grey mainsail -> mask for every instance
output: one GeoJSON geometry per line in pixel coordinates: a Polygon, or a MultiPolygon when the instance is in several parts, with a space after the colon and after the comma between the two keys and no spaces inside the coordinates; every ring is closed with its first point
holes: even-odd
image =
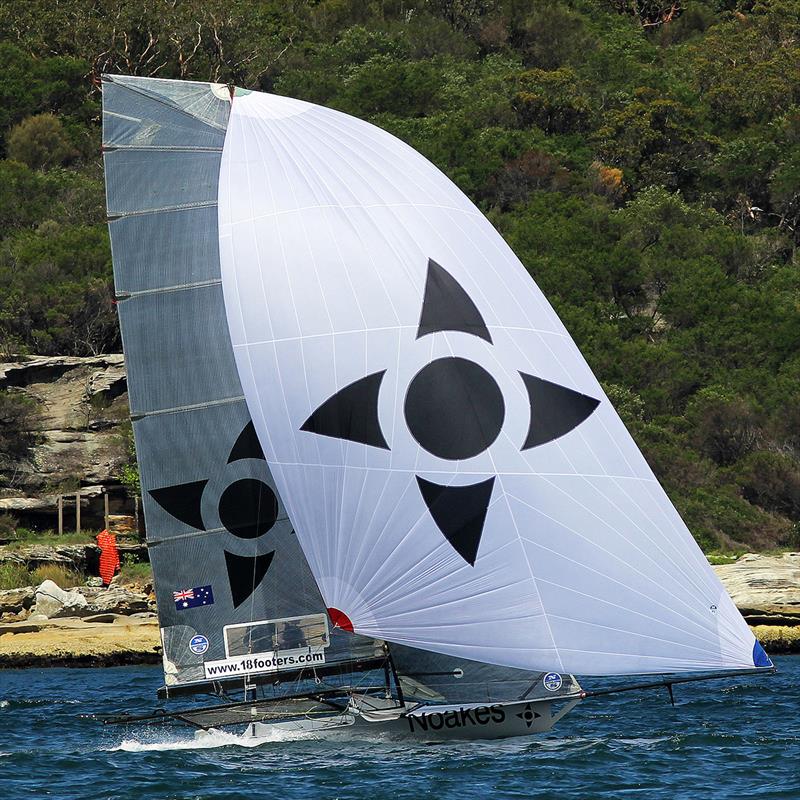
{"type": "MultiPolygon", "coordinates": [[[[167,687],[208,680],[207,664],[275,648],[276,629],[238,627],[250,623],[325,614],[325,606],[295,536],[252,427],[235,365],[223,310],[217,230],[217,180],[230,103],[227,86],[114,76],[103,83],[103,140],[109,221],[119,315],[128,372],[130,407],[141,475],[142,495],[162,633],[164,667],[167,687]],[[263,635],[274,640],[257,645],[263,635]]],[[[375,652],[376,644],[331,628],[325,650],[326,663],[375,652]]]]}

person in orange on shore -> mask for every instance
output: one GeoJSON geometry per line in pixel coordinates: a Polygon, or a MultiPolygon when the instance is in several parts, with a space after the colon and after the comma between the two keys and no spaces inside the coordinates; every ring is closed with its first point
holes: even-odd
{"type": "Polygon", "coordinates": [[[120,560],[116,542],[116,538],[114,534],[108,532],[108,530],[103,530],[97,535],[96,539],[101,551],[99,569],[99,573],[105,587],[109,586],[114,576],[120,570],[120,560]]]}

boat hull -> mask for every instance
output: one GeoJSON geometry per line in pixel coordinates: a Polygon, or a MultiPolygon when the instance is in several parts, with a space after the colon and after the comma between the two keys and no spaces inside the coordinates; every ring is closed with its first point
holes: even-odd
{"type": "Polygon", "coordinates": [[[563,701],[557,711],[550,699],[488,704],[427,705],[410,705],[402,706],[370,698],[354,698],[349,707],[342,713],[321,718],[299,718],[271,723],[252,723],[244,735],[271,740],[281,733],[327,737],[373,735],[417,739],[426,741],[494,739],[534,735],[548,731],[579,702],[579,698],[569,698],[563,701]]]}

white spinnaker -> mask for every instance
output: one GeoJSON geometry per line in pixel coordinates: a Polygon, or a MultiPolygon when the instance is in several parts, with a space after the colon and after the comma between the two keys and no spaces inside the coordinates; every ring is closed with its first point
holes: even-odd
{"type": "Polygon", "coordinates": [[[219,196],[221,264],[228,323],[247,402],[268,461],[326,603],[348,615],[357,633],[457,656],[519,668],[600,675],[753,667],[754,638],[652,473],[562,323],[515,255],[486,219],[451,181],[413,149],[373,125],[325,108],[277,96],[253,93],[235,97],[223,152],[219,196]],[[503,395],[506,413],[499,437],[480,454],[456,462],[433,455],[416,442],[403,415],[406,392],[417,371],[436,359],[454,356],[474,361],[492,375],[503,395]],[[442,485],[460,486],[496,478],[474,567],[465,561],[446,540],[421,498],[417,477],[442,485]],[[388,449],[300,430],[309,416],[339,389],[382,370],[377,414],[388,449]],[[531,410],[521,371],[602,401],[586,421],[556,440],[523,451],[531,410]],[[470,297],[485,322],[493,342],[458,330],[417,336],[429,258],[443,267],[470,297]]]}

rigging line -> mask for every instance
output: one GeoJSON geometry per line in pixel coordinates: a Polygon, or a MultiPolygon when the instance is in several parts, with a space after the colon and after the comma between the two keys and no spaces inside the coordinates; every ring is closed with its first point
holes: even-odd
{"type": "Polygon", "coordinates": [[[223,148],[219,146],[181,145],[111,144],[103,144],[102,149],[102,153],[129,152],[143,153],[156,152],[181,153],[208,152],[212,153],[216,152],[221,153],[223,148]]]}
{"type": "Polygon", "coordinates": [[[166,536],[159,538],[147,539],[146,543],[149,548],[155,547],[161,544],[190,539],[196,537],[200,537],[218,533],[222,533],[227,530],[223,527],[218,527],[206,530],[195,530],[185,533],[178,534],[171,536],[166,536]]]}
{"type": "Polygon", "coordinates": [[[215,400],[206,401],[199,403],[147,411],[136,411],[132,409],[130,414],[132,422],[137,422],[143,419],[160,415],[168,414],[189,412],[227,404],[241,402],[245,400],[244,395],[237,395],[215,400]]]}

